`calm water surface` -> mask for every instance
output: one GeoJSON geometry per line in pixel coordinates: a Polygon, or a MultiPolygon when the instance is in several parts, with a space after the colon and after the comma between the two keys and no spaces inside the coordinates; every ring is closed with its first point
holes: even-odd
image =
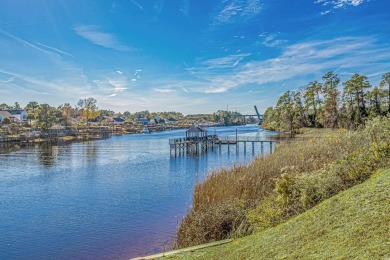
{"type": "MultiPolygon", "coordinates": [[[[151,134],[118,136],[103,140],[63,145],[41,146],[18,149],[0,148],[0,259],[126,259],[162,251],[164,245],[168,246],[174,237],[176,227],[190,206],[194,184],[202,180],[211,171],[222,167],[226,167],[251,161],[254,158],[249,144],[245,155],[242,150],[236,154],[236,149],[230,149],[229,155],[225,146],[221,153],[217,150],[201,155],[173,158],[170,154],[168,139],[184,137],[184,130],[178,130],[151,134]]],[[[267,137],[267,133],[253,126],[209,128],[210,132],[222,135],[235,135],[236,128],[239,135],[267,137]]],[[[255,147],[255,156],[260,154],[260,147],[255,147]]]]}

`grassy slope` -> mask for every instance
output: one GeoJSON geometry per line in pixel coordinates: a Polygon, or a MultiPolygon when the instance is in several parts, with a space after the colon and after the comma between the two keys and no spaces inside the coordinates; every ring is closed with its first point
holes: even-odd
{"type": "Polygon", "coordinates": [[[377,174],[365,182],[341,193],[323,202],[315,207],[283,224],[260,233],[237,240],[229,244],[174,256],[186,259],[198,258],[203,259],[356,259],[390,259],[390,169],[377,174]]]}

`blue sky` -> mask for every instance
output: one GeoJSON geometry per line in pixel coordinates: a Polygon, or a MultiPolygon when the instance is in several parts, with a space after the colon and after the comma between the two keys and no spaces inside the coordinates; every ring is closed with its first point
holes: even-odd
{"type": "Polygon", "coordinates": [[[225,108],[244,113],[253,112],[253,105],[257,105],[262,112],[269,106],[274,105],[280,94],[319,79],[329,70],[335,71],[343,81],[350,78],[353,73],[359,73],[367,76],[373,85],[377,85],[382,74],[390,71],[390,1],[386,0],[162,0],[16,0],[1,0],[0,8],[0,103],[13,104],[16,100],[23,105],[32,100],[54,106],[67,102],[75,105],[80,98],[93,97],[97,99],[99,108],[133,112],[142,110],[157,111],[180,111],[186,114],[212,112],[225,108]]]}

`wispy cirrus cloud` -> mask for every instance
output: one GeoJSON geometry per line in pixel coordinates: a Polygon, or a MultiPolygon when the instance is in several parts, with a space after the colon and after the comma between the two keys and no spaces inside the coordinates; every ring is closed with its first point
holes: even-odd
{"type": "Polygon", "coordinates": [[[80,25],[75,27],[74,26],[74,31],[80,36],[84,38],[94,44],[97,45],[107,48],[112,49],[119,51],[135,51],[135,49],[122,44],[119,41],[115,35],[107,33],[100,31],[98,27],[93,25],[80,25]]]}
{"type": "MultiPolygon", "coordinates": [[[[233,89],[252,84],[265,84],[275,82],[283,82],[298,77],[304,77],[321,73],[338,68],[342,71],[357,71],[364,72],[365,68],[370,67],[374,70],[379,68],[371,65],[378,63],[387,66],[390,64],[390,46],[378,45],[374,37],[343,37],[330,40],[314,41],[310,41],[291,45],[284,48],[282,54],[274,58],[261,61],[250,61],[245,63],[241,63],[232,71],[222,74],[220,70],[214,70],[204,62],[203,65],[191,70],[192,76],[198,77],[198,85],[191,83],[198,88],[189,87],[191,91],[207,93],[218,93],[227,92],[233,89]]],[[[210,62],[214,63],[215,59],[210,62]]],[[[229,60],[229,57],[224,58],[229,60]]]]}
{"type": "Polygon", "coordinates": [[[58,54],[66,55],[72,57],[72,55],[56,48],[52,47],[39,43],[34,43],[21,38],[11,34],[1,29],[0,28],[0,33],[17,42],[23,46],[27,46],[32,49],[34,50],[52,57],[54,56],[58,56],[58,54]]]}
{"type": "Polygon", "coordinates": [[[262,44],[267,47],[277,47],[282,45],[286,43],[287,41],[285,40],[277,39],[277,34],[266,34],[261,36],[261,37],[265,37],[264,38],[261,43],[262,44]]]}
{"type": "Polygon", "coordinates": [[[154,88],[154,92],[155,91],[159,93],[171,93],[175,91],[171,89],[161,88],[154,88]]]}
{"type": "Polygon", "coordinates": [[[18,81],[22,81],[23,82],[28,84],[26,85],[42,86],[46,88],[47,90],[58,91],[62,91],[61,87],[51,82],[48,82],[31,76],[16,72],[3,69],[0,69],[0,73],[3,74],[10,76],[14,79],[10,82],[18,80],[18,81]]]}
{"type": "Polygon", "coordinates": [[[223,0],[217,7],[215,11],[211,14],[211,21],[210,28],[212,29],[219,26],[224,24],[241,23],[246,22],[259,14],[261,10],[261,0],[223,0]]]}
{"type": "Polygon", "coordinates": [[[113,87],[113,92],[122,92],[128,89],[128,83],[127,78],[123,77],[113,77],[109,78],[106,78],[107,82],[113,87]]]}
{"type": "Polygon", "coordinates": [[[73,58],[74,56],[69,53],[54,47],[53,47],[40,43],[37,42],[36,44],[42,47],[50,50],[60,54],[68,56],[73,58]]]}
{"type": "Polygon", "coordinates": [[[232,68],[237,67],[240,62],[246,57],[252,55],[249,53],[245,54],[237,54],[224,57],[220,58],[210,59],[203,62],[201,63],[203,64],[209,68],[212,69],[217,69],[232,68]]]}
{"type": "MultiPolygon", "coordinates": [[[[18,72],[2,69],[0,69],[0,74],[8,75],[13,77],[12,81],[2,85],[1,87],[5,89],[8,88],[12,88],[16,86],[19,86],[28,92],[32,92],[39,93],[52,96],[58,98],[65,98],[86,97],[92,93],[93,93],[92,86],[88,82],[86,78],[81,69],[78,70],[75,68],[73,73],[68,76],[60,78],[53,78],[49,79],[47,78],[34,76],[18,72]]],[[[42,102],[48,102],[40,96],[36,100],[42,99],[41,103],[42,102]]],[[[28,95],[22,98],[30,98],[28,95]]]]}
{"type": "Polygon", "coordinates": [[[141,11],[145,13],[146,13],[144,8],[141,4],[134,0],[130,0],[131,3],[135,6],[141,11]]]}
{"type": "Polygon", "coordinates": [[[371,0],[317,0],[313,3],[317,4],[321,4],[323,6],[330,8],[320,13],[322,15],[324,15],[330,13],[332,9],[336,9],[343,8],[350,6],[354,6],[355,7],[360,5],[366,2],[368,2],[371,0]]]}

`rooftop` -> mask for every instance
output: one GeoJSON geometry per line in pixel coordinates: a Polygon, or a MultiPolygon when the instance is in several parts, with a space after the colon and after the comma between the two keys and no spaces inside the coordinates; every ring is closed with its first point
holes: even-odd
{"type": "Polygon", "coordinates": [[[199,125],[195,125],[195,126],[187,130],[186,133],[193,132],[200,132],[207,133],[207,130],[203,128],[198,126],[199,125]]]}

